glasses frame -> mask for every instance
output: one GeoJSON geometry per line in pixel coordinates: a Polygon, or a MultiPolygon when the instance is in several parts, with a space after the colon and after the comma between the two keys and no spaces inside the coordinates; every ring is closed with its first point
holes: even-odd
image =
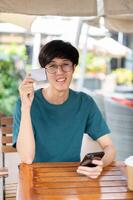
{"type": "Polygon", "coordinates": [[[68,67],[67,70],[66,69],[64,71],[63,66],[65,66],[65,63],[63,64],[58,65],[60,64],[53,64],[46,66],[45,67],[46,71],[51,74],[56,74],[58,70],[59,66],[63,72],[68,72],[72,71],[74,65],[72,63],[70,64],[66,64],[70,66],[66,66],[68,67]],[[56,65],[57,67],[53,72],[49,71],[49,70],[52,65],[56,65]],[[69,69],[70,67],[70,70],[68,70],[69,69]]]}

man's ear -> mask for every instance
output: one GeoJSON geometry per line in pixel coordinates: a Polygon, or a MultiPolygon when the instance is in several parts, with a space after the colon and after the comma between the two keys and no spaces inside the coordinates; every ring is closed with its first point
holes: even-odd
{"type": "Polygon", "coordinates": [[[73,66],[73,73],[75,71],[76,65],[75,63],[73,66]]]}

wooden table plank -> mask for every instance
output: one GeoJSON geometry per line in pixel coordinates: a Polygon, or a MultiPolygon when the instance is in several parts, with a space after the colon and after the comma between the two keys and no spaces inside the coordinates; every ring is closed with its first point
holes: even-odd
{"type": "MultiPolygon", "coordinates": [[[[84,188],[88,187],[86,188],[91,187],[95,187],[97,186],[97,182],[94,180],[95,181],[91,180],[93,181],[77,182],[71,182],[71,185],[70,182],[63,182],[63,185],[62,182],[54,182],[56,183],[50,182],[45,182],[47,181],[42,182],[38,182],[36,183],[35,181],[34,185],[34,188],[44,188],[48,189],[59,188],[73,188],[84,187],[84,188]]],[[[113,185],[114,187],[117,186],[127,186],[127,183],[124,181],[113,181],[113,184],[112,182],[112,181],[100,181],[99,186],[102,187],[107,186],[105,187],[111,186],[113,185]]]]}
{"type": "MultiPolygon", "coordinates": [[[[50,182],[77,182],[82,181],[80,182],[85,181],[87,181],[92,180],[87,177],[82,175],[78,175],[80,176],[76,176],[69,178],[71,177],[65,177],[67,176],[63,177],[35,177],[33,178],[33,182],[39,182],[43,181],[50,182]]],[[[126,180],[126,178],[122,176],[101,176],[100,179],[102,181],[111,181],[122,180],[126,180]]]]}
{"type": "Polygon", "coordinates": [[[73,195],[88,194],[88,195],[92,193],[98,194],[101,193],[114,193],[114,194],[118,192],[118,191],[121,192],[127,192],[127,188],[123,186],[124,187],[94,187],[82,188],[84,187],[76,188],[68,188],[50,189],[39,188],[34,188],[35,194],[38,194],[51,195],[51,193],[54,195],[73,195]]]}
{"type": "Polygon", "coordinates": [[[128,193],[128,196],[127,193],[117,193],[114,195],[111,194],[113,193],[109,193],[107,194],[89,194],[89,196],[87,195],[67,195],[69,196],[59,195],[61,196],[54,195],[54,198],[53,195],[45,196],[45,197],[41,195],[38,195],[37,199],[36,198],[36,196],[34,200],[128,200],[133,200],[133,195],[128,193]]]}
{"type": "MultiPolygon", "coordinates": [[[[60,171],[55,171],[55,169],[53,173],[53,171],[49,172],[38,172],[40,171],[36,172],[34,170],[34,177],[54,177],[52,176],[56,177],[60,177],[58,176],[62,177],[66,177],[64,176],[68,177],[69,175],[69,177],[73,176],[77,176],[76,169],[72,171],[65,171],[67,170],[63,171],[58,170],[60,171]]],[[[121,175],[121,172],[119,171],[105,171],[101,174],[108,176],[114,176],[121,175]]]]}

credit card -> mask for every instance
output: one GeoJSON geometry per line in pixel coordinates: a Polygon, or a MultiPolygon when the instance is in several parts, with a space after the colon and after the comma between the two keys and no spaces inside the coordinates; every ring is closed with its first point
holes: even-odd
{"type": "Polygon", "coordinates": [[[30,72],[32,78],[36,81],[45,81],[46,80],[46,76],[45,69],[43,68],[40,68],[36,69],[32,69],[30,72]]]}

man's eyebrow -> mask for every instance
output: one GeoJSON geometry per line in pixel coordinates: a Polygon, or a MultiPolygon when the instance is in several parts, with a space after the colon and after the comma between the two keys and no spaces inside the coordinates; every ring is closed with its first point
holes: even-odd
{"type": "MultiPolygon", "coordinates": [[[[62,59],[62,61],[71,61],[68,59],[62,59]]],[[[57,63],[55,62],[57,61],[51,60],[50,64],[52,62],[57,63]]]]}
{"type": "Polygon", "coordinates": [[[61,59],[64,61],[71,61],[68,59],[61,59]]]}

